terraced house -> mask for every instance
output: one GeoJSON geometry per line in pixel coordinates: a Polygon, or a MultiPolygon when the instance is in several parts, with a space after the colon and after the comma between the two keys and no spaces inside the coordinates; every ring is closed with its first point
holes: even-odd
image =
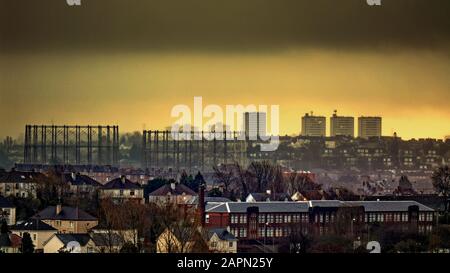
{"type": "Polygon", "coordinates": [[[9,196],[20,197],[25,198],[29,197],[36,198],[38,180],[44,177],[44,174],[36,172],[23,172],[12,170],[11,171],[0,174],[0,194],[6,197],[9,196]]]}
{"type": "Polygon", "coordinates": [[[107,183],[102,187],[100,188],[99,193],[99,197],[103,199],[106,198],[111,198],[114,202],[118,203],[122,203],[127,201],[131,201],[140,203],[144,203],[144,198],[143,189],[140,185],[129,180],[124,176],[120,176],[122,177],[114,179],[107,183]]]}
{"type": "Polygon", "coordinates": [[[98,225],[98,219],[92,216],[84,211],[77,208],[65,206],[58,205],[56,206],[50,206],[39,212],[31,218],[40,220],[58,230],[58,233],[87,233],[91,229],[98,225]]]}

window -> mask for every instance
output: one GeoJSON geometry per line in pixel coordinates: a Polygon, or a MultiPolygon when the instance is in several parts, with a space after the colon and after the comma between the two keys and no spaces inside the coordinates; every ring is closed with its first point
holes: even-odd
{"type": "Polygon", "coordinates": [[[282,237],[282,231],[281,227],[277,227],[275,230],[275,237],[282,237]]]}
{"type": "Polygon", "coordinates": [[[130,191],[130,196],[134,196],[135,194],[135,192],[134,191],[130,191]]]}
{"type": "Polygon", "coordinates": [[[305,223],[309,222],[308,215],[309,214],[304,213],[302,215],[301,213],[301,218],[303,223],[305,223]]]}
{"type": "Polygon", "coordinates": [[[275,219],[276,221],[274,222],[278,223],[282,223],[283,220],[282,215],[278,214],[277,214],[275,219]]]}
{"type": "Polygon", "coordinates": [[[274,228],[272,227],[267,227],[267,237],[273,237],[274,233],[274,228]]]}
{"type": "Polygon", "coordinates": [[[258,222],[261,223],[265,223],[265,215],[263,214],[259,214],[258,217],[258,222]]]}
{"type": "Polygon", "coordinates": [[[240,223],[243,224],[247,223],[247,219],[246,215],[240,215],[240,223]]]}
{"type": "Polygon", "coordinates": [[[273,223],[274,218],[273,214],[267,214],[267,223],[273,223]]]}
{"type": "Polygon", "coordinates": [[[425,213],[419,213],[419,221],[423,221],[421,222],[425,221],[425,213]]]}
{"type": "Polygon", "coordinates": [[[70,221],[70,226],[72,229],[74,225],[73,221],[70,221]]]}
{"type": "Polygon", "coordinates": [[[403,222],[407,222],[408,220],[408,214],[406,213],[402,213],[402,220],[403,222]]]}
{"type": "Polygon", "coordinates": [[[119,192],[119,195],[122,196],[123,196],[123,192],[122,188],[119,192]]]}
{"type": "Polygon", "coordinates": [[[214,241],[210,243],[210,246],[214,248],[217,247],[217,243],[218,242],[214,241]]]}
{"type": "Polygon", "coordinates": [[[265,227],[259,227],[258,230],[258,237],[265,237],[265,227]]]}
{"type": "Polygon", "coordinates": [[[234,244],[233,242],[229,242],[229,247],[232,248],[234,244]]]}
{"type": "Polygon", "coordinates": [[[230,231],[234,236],[238,237],[239,234],[237,233],[238,229],[236,228],[231,228],[230,231]]]}
{"type": "Polygon", "coordinates": [[[206,214],[205,217],[205,223],[209,223],[209,214],[206,214]]]}
{"type": "Polygon", "coordinates": [[[240,231],[239,236],[242,237],[247,237],[247,229],[246,228],[242,228],[238,231],[240,231]]]}
{"type": "Polygon", "coordinates": [[[36,241],[37,237],[37,234],[35,233],[33,233],[33,241],[36,241]]]}
{"type": "Polygon", "coordinates": [[[231,215],[231,223],[234,224],[238,222],[238,216],[236,215],[231,215]]]}

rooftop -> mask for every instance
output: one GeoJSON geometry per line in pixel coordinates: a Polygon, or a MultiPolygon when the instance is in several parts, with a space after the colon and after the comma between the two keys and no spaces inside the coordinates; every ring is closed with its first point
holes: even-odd
{"type": "Polygon", "coordinates": [[[12,227],[11,226],[11,230],[29,231],[33,230],[34,231],[39,231],[37,230],[44,231],[49,231],[58,230],[40,220],[35,219],[31,219],[29,220],[28,220],[19,224],[19,223],[12,227]]]}
{"type": "Polygon", "coordinates": [[[98,220],[86,212],[77,208],[65,206],[61,206],[61,210],[58,214],[57,211],[56,206],[50,206],[34,215],[32,218],[36,219],[37,218],[45,220],[62,220],[89,221],[93,221],[98,220]]]}
{"type": "Polygon", "coordinates": [[[420,210],[418,211],[431,212],[435,211],[431,208],[415,201],[350,201],[328,200],[315,200],[313,201],[285,202],[278,201],[272,202],[208,202],[206,206],[206,212],[229,213],[231,212],[236,213],[246,213],[249,207],[258,207],[260,213],[271,213],[284,212],[288,213],[303,212],[308,212],[310,208],[317,207],[328,207],[333,208],[340,207],[363,206],[366,212],[390,212],[388,211],[397,212],[408,211],[409,207],[413,206],[417,206],[420,210]]]}
{"type": "Polygon", "coordinates": [[[0,208],[13,208],[15,207],[12,202],[11,202],[6,198],[2,196],[0,196],[0,208]]]}
{"type": "Polygon", "coordinates": [[[190,189],[190,188],[183,184],[177,183],[173,183],[171,184],[166,184],[157,189],[149,194],[149,196],[164,196],[170,193],[172,195],[182,195],[183,193],[187,195],[197,195],[197,193],[190,189]]]}
{"type": "Polygon", "coordinates": [[[64,179],[65,181],[70,183],[73,185],[81,186],[82,185],[88,185],[97,187],[101,187],[103,185],[98,182],[90,177],[86,175],[82,175],[78,173],[65,173],[64,175],[64,179]]]}
{"type": "Polygon", "coordinates": [[[105,189],[139,189],[141,188],[139,184],[133,182],[127,179],[123,176],[112,180],[104,185],[102,188],[105,189]]]}

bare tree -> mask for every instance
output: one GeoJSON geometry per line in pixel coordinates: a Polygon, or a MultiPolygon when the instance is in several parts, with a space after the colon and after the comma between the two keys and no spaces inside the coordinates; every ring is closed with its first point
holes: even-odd
{"type": "Polygon", "coordinates": [[[166,204],[168,205],[161,206],[158,215],[158,219],[161,226],[161,234],[159,237],[159,242],[162,246],[162,250],[168,253],[205,252],[200,220],[195,210],[192,208],[185,207],[181,208],[175,205],[166,204]]]}
{"type": "Polygon", "coordinates": [[[235,176],[232,168],[228,167],[226,166],[228,165],[223,165],[219,167],[214,166],[213,168],[214,172],[214,177],[218,180],[219,184],[223,186],[224,194],[227,195],[233,182],[235,181],[235,176]]]}
{"type": "Polygon", "coordinates": [[[433,185],[435,189],[439,194],[443,196],[444,200],[444,205],[446,214],[448,211],[448,201],[450,193],[450,172],[449,167],[447,164],[446,166],[442,166],[433,171],[432,178],[433,185]]]}

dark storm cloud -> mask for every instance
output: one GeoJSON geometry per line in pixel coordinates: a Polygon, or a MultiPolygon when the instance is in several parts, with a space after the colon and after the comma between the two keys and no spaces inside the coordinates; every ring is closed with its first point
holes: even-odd
{"type": "Polygon", "coordinates": [[[0,0],[0,49],[5,50],[22,49],[26,50],[107,49],[136,50],[159,49],[186,49],[261,50],[290,47],[368,48],[382,46],[408,48],[423,48],[448,47],[450,39],[450,0],[382,0],[382,7],[372,7],[367,5],[365,0],[167,0],[82,0],[82,7],[69,7],[64,0],[0,0]]]}

